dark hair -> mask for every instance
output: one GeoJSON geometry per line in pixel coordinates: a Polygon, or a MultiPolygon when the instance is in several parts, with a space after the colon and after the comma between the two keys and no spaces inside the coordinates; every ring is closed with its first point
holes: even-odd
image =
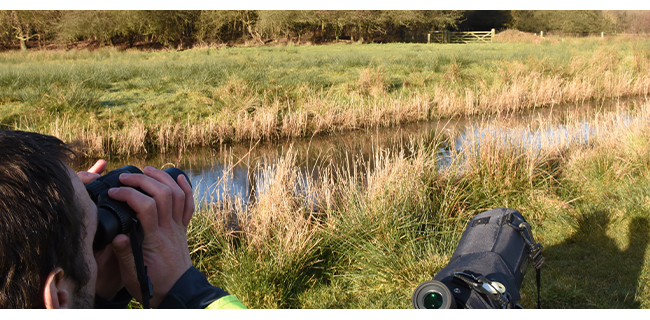
{"type": "Polygon", "coordinates": [[[82,251],[85,232],[83,211],[75,201],[75,190],[64,163],[71,161],[75,155],[62,141],[54,137],[35,133],[0,130],[0,308],[26,308],[43,307],[42,293],[47,275],[58,266],[64,270],[66,276],[76,283],[76,294],[89,282],[90,273],[82,251]]]}

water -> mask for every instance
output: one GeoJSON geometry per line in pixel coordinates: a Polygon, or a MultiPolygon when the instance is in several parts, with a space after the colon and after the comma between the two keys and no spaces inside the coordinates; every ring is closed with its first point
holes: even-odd
{"type": "MultiPolygon", "coordinates": [[[[480,143],[483,136],[494,137],[496,132],[505,144],[517,144],[522,147],[541,149],[548,144],[567,143],[587,143],[596,133],[589,123],[606,113],[615,113],[621,124],[632,120],[628,112],[646,101],[638,98],[623,101],[595,102],[533,110],[529,112],[491,117],[469,117],[412,124],[388,128],[378,128],[269,143],[250,142],[232,145],[223,145],[218,148],[206,148],[187,150],[181,153],[172,153],[127,158],[109,161],[107,171],[130,164],[141,168],[148,165],[162,169],[174,165],[187,173],[194,187],[194,194],[201,206],[222,200],[227,196],[236,199],[243,206],[254,201],[255,191],[260,192],[267,188],[277,161],[291,150],[295,156],[296,163],[302,174],[296,193],[308,193],[310,180],[317,181],[324,167],[333,166],[345,170],[363,162],[372,171],[374,154],[378,150],[388,150],[392,153],[404,152],[408,155],[408,141],[421,139],[430,140],[435,134],[450,137],[446,143],[437,149],[438,163],[443,169],[453,161],[452,154],[462,153],[470,143],[480,143]]],[[[98,159],[89,159],[76,170],[85,170],[98,159]]]]}

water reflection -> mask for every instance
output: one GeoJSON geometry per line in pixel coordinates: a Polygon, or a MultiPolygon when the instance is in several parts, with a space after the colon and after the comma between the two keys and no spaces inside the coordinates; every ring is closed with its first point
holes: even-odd
{"type": "MultiPolygon", "coordinates": [[[[224,199],[224,195],[228,194],[232,196],[236,199],[251,199],[252,187],[249,182],[249,169],[243,166],[229,167],[224,163],[216,162],[207,167],[199,168],[193,167],[185,168],[182,166],[179,167],[186,172],[190,178],[194,187],[194,191],[198,197],[199,203],[210,202],[215,202],[224,199]]],[[[253,181],[259,180],[254,177],[253,181]]]]}
{"type": "MultiPolygon", "coordinates": [[[[302,176],[294,193],[308,195],[311,181],[318,181],[323,167],[340,168],[344,171],[362,162],[371,172],[374,165],[373,154],[380,149],[387,149],[394,153],[404,152],[408,156],[408,141],[429,138],[442,135],[450,138],[437,149],[438,164],[443,169],[449,166],[454,160],[452,156],[456,151],[461,154],[469,145],[481,145],[481,138],[499,136],[504,144],[516,144],[520,147],[540,149],[556,144],[571,143],[589,143],[589,139],[598,133],[589,124],[607,112],[616,112],[618,121],[624,125],[634,119],[626,113],[645,101],[640,99],[631,99],[626,101],[598,102],[534,110],[524,113],[491,117],[472,117],[413,124],[390,128],[372,129],[318,136],[307,139],[287,140],[271,143],[257,143],[253,142],[220,147],[189,150],[179,154],[163,154],[141,157],[130,157],[109,161],[107,171],[129,164],[135,165],[141,168],[148,165],[163,169],[170,166],[175,166],[185,171],[192,181],[196,198],[200,204],[219,203],[227,198],[234,199],[244,206],[255,201],[255,194],[263,192],[272,184],[271,180],[277,160],[292,150],[302,176]],[[580,130],[575,130],[577,122],[580,130]]],[[[76,170],[86,170],[96,159],[89,159],[76,170]]]]}

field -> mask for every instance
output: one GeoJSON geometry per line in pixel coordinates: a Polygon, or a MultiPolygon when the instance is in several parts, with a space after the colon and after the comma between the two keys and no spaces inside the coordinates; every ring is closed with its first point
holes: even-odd
{"type": "MultiPolygon", "coordinates": [[[[404,153],[375,147],[371,161],[355,160],[344,166],[324,166],[317,182],[302,174],[292,150],[268,166],[267,187],[255,191],[255,202],[245,209],[238,198],[226,197],[216,205],[199,207],[187,231],[193,264],[207,275],[210,281],[237,296],[248,308],[410,308],[413,289],[447,264],[470,217],[497,206],[518,209],[532,225],[537,240],[543,244],[542,299],[544,308],[650,308],[650,102],[642,98],[638,104],[620,104],[616,110],[600,113],[584,133],[584,122],[566,120],[567,139],[557,139],[542,118],[535,128],[506,123],[499,128],[478,124],[463,151],[452,148],[458,137],[443,130],[403,143],[404,153]],[[441,167],[440,147],[451,149],[451,165],[441,167]],[[534,146],[519,143],[533,131],[542,136],[534,146]],[[296,192],[297,185],[306,181],[312,186],[307,194],[296,192]]],[[[22,129],[56,135],[66,141],[76,141],[81,157],[114,159],[207,146],[220,146],[242,142],[250,144],[413,122],[476,115],[503,117],[530,109],[629,97],[647,97],[650,89],[650,41],[644,38],[621,37],[574,39],[503,39],[492,44],[442,45],[406,44],[199,48],[178,52],[119,51],[109,48],[92,51],[0,53],[0,124],[3,129],[22,129]]],[[[522,306],[535,308],[536,295],[533,271],[524,279],[522,306]]],[[[348,150],[353,158],[359,150],[348,150]]]]}
{"type": "Polygon", "coordinates": [[[573,102],[647,94],[650,89],[650,41],[644,38],[620,38],[551,39],[539,42],[442,45],[404,44],[198,48],[181,52],[169,51],[150,52],[124,51],[108,48],[92,51],[67,51],[6,52],[0,54],[0,126],[50,133],[69,141],[80,141],[85,156],[115,156],[163,151],[249,140],[275,140],[287,137],[307,137],[317,134],[467,115],[512,113],[524,109],[573,102]]]}

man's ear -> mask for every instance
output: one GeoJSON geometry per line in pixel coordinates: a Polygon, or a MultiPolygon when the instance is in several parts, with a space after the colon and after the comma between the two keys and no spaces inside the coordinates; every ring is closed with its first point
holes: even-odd
{"type": "Polygon", "coordinates": [[[69,300],[71,296],[71,292],[70,281],[65,278],[64,270],[59,267],[57,267],[49,273],[46,279],[45,286],[43,293],[43,298],[46,309],[67,309],[69,306],[69,300]]]}

